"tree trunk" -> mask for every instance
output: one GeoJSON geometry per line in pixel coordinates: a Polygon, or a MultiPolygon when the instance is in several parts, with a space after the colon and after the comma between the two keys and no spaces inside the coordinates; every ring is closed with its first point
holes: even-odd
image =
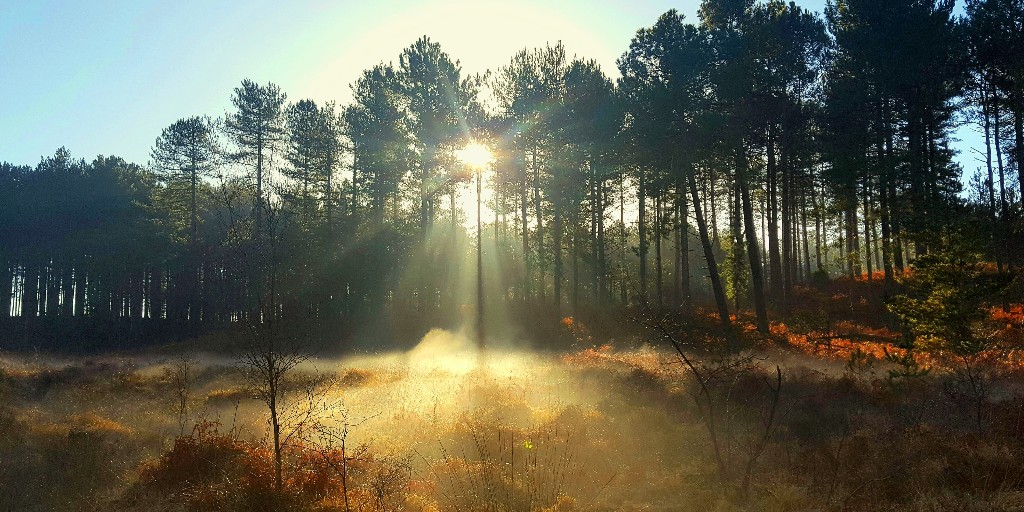
{"type": "Polygon", "coordinates": [[[757,328],[763,334],[768,334],[768,319],[764,291],[763,270],[761,264],[761,257],[755,230],[752,205],[749,192],[747,161],[745,149],[740,147],[737,154],[739,175],[739,181],[742,203],[744,228],[750,265],[750,271],[753,285],[752,289],[755,308],[757,328]]]}
{"type": "Polygon", "coordinates": [[[999,223],[995,213],[995,175],[992,170],[992,151],[991,128],[988,98],[988,87],[982,87],[981,96],[981,115],[984,120],[983,127],[985,135],[985,167],[988,172],[988,197],[989,219],[991,223],[990,232],[991,249],[995,257],[995,266],[1000,273],[1002,270],[1002,253],[997,242],[996,231],[996,227],[999,223]]]}
{"type": "Polygon", "coordinates": [[[740,188],[740,179],[738,173],[734,178],[729,190],[730,194],[730,202],[732,207],[729,212],[730,232],[730,255],[732,266],[731,268],[734,308],[738,313],[741,309],[742,291],[745,287],[742,279],[743,271],[743,253],[742,212],[742,202],[740,188]]]}
{"type": "Polygon", "coordinates": [[[597,197],[597,259],[598,287],[600,300],[603,301],[610,291],[607,278],[607,256],[604,223],[604,211],[606,204],[606,199],[607,191],[604,183],[599,182],[597,186],[598,190],[597,197]]]}
{"type": "Polygon", "coordinates": [[[563,229],[562,208],[557,197],[553,207],[554,213],[554,220],[552,228],[552,242],[554,250],[554,270],[553,277],[554,299],[554,306],[556,314],[560,314],[561,309],[562,297],[563,266],[562,257],[562,237],[563,229]]]}
{"type": "Polygon", "coordinates": [[[9,260],[0,261],[0,318],[10,318],[11,312],[13,293],[13,274],[14,266],[9,260]]]}
{"type": "Polygon", "coordinates": [[[816,271],[821,272],[823,271],[822,253],[822,243],[823,245],[822,234],[821,209],[816,199],[814,199],[815,209],[815,213],[814,217],[815,223],[815,255],[816,271]]]}
{"type": "Polygon", "coordinates": [[[662,242],[663,229],[662,206],[662,192],[660,189],[654,198],[655,202],[655,253],[656,281],[656,295],[659,308],[663,307],[663,265],[662,242]]]}
{"type": "Polygon", "coordinates": [[[572,213],[572,233],[571,237],[572,243],[572,284],[571,306],[573,315],[577,315],[579,310],[580,282],[579,271],[581,255],[580,246],[580,228],[579,211],[578,207],[574,207],[572,213]]]}
{"type": "Polygon", "coordinates": [[[599,199],[599,186],[597,180],[595,167],[592,163],[588,169],[588,179],[587,179],[590,209],[589,232],[589,242],[590,256],[589,265],[591,269],[590,281],[591,293],[591,301],[596,302],[601,296],[600,292],[601,286],[598,268],[598,223],[599,199]]]}
{"type": "Polygon", "coordinates": [[[775,151],[774,130],[770,124],[767,131],[767,168],[768,188],[767,193],[768,226],[767,233],[769,262],[769,282],[772,295],[777,298],[782,295],[782,265],[778,234],[778,197],[777,168],[775,151]]]}
{"type": "Polygon", "coordinates": [[[62,299],[61,308],[61,316],[68,318],[72,317],[74,313],[74,290],[73,267],[69,262],[62,266],[60,283],[61,285],[61,295],[62,299]]]}
{"type": "Polygon", "coordinates": [[[28,318],[37,316],[38,312],[38,298],[39,276],[35,266],[27,265],[22,267],[23,277],[23,288],[21,304],[22,305],[21,316],[28,318]]]}
{"type": "Polygon", "coordinates": [[[793,231],[792,224],[792,172],[788,158],[788,151],[786,145],[782,145],[780,158],[781,168],[781,222],[782,226],[781,243],[781,275],[782,291],[781,296],[784,302],[788,302],[792,293],[794,278],[793,272],[794,268],[792,262],[794,257],[792,235],[793,231]]]}
{"type": "Polygon", "coordinates": [[[873,264],[871,250],[871,237],[872,233],[870,225],[871,223],[871,213],[869,180],[866,176],[863,182],[863,220],[864,232],[865,250],[864,259],[866,264],[867,278],[869,282],[873,280],[873,264]]]}
{"type": "MultiPolygon", "coordinates": [[[[681,253],[680,264],[680,273],[682,281],[682,305],[688,309],[691,305],[691,282],[689,256],[689,234],[688,211],[686,192],[682,181],[679,181],[678,188],[680,219],[680,236],[681,240],[680,249],[681,253]]],[[[695,199],[694,204],[695,208],[700,205],[695,199]]]]}
{"type": "Polygon", "coordinates": [[[694,178],[692,167],[687,174],[687,177],[696,220],[708,271],[708,276],[711,282],[712,288],[721,322],[727,326],[731,324],[725,293],[722,285],[712,244],[708,231],[707,224],[702,212],[700,200],[697,189],[695,176],[694,178]]]}
{"type": "Polygon", "coordinates": [[[1001,113],[999,106],[998,98],[993,90],[992,102],[994,125],[993,123],[994,147],[999,178],[1000,206],[1000,218],[998,224],[998,237],[1000,241],[1000,246],[998,249],[1004,256],[1008,256],[1007,237],[1006,227],[1008,219],[1008,203],[1006,194],[1005,177],[1005,170],[1002,155],[1001,127],[1000,123],[1001,113]]]}
{"type": "Polygon", "coordinates": [[[524,268],[523,281],[523,302],[529,302],[531,294],[532,266],[532,260],[530,252],[530,242],[528,220],[527,172],[524,165],[523,172],[523,177],[519,184],[520,211],[522,236],[522,256],[524,268]]]}
{"type": "Polygon", "coordinates": [[[711,233],[713,239],[716,244],[720,243],[718,239],[719,235],[717,224],[718,215],[716,198],[714,177],[712,173],[704,183],[706,185],[705,196],[707,203],[710,203],[711,221],[712,232],[711,233]]]}
{"type": "Polygon", "coordinates": [[[86,307],[87,275],[85,269],[79,266],[74,269],[75,290],[74,295],[74,316],[83,316],[88,313],[86,307]]]}
{"type": "Polygon", "coordinates": [[[856,223],[856,200],[855,193],[851,191],[847,207],[846,206],[844,223],[846,232],[846,252],[845,257],[848,276],[851,280],[860,275],[861,270],[857,245],[858,239],[856,223]]]}
{"type": "Polygon", "coordinates": [[[809,280],[812,272],[811,268],[809,242],[808,232],[807,211],[807,192],[806,187],[804,187],[801,196],[801,212],[802,240],[803,258],[805,279],[809,280]]]}
{"type": "Polygon", "coordinates": [[[888,194],[888,182],[892,174],[888,152],[890,137],[890,128],[888,114],[887,100],[883,100],[879,110],[879,122],[880,128],[877,152],[880,168],[878,184],[879,200],[879,208],[881,227],[882,263],[886,289],[890,289],[893,285],[892,250],[891,244],[890,205],[888,194]]]}
{"type": "MultiPolygon", "coordinates": [[[[543,213],[540,192],[540,170],[537,161],[537,148],[534,146],[532,155],[533,171],[533,195],[537,226],[536,230],[537,248],[538,259],[543,258],[545,253],[544,244],[543,219],[543,213]]],[[[539,278],[538,285],[538,292],[539,300],[542,305],[545,300],[545,265],[540,260],[538,263],[539,278]]]]}
{"type": "MultiPolygon", "coordinates": [[[[1014,111],[1015,153],[1019,184],[1019,190],[1024,191],[1024,105],[1022,105],[1021,94],[1018,92],[1017,100],[1014,111]]],[[[1024,205],[1024,192],[1021,193],[1021,197],[1022,205],[1024,205]]]]}
{"type": "Polygon", "coordinates": [[[45,312],[46,316],[58,316],[60,313],[60,299],[61,285],[60,280],[62,272],[60,267],[56,260],[52,260],[47,267],[46,276],[46,291],[45,312]]]}
{"type": "Polygon", "coordinates": [[[647,297],[647,252],[648,248],[647,243],[646,208],[646,174],[642,166],[639,170],[639,183],[637,192],[638,196],[638,210],[639,262],[639,293],[641,301],[646,301],[647,297]]]}
{"type": "Polygon", "coordinates": [[[626,257],[627,236],[624,219],[625,187],[624,173],[619,175],[619,191],[620,237],[619,278],[619,283],[620,301],[622,305],[628,305],[628,295],[626,287],[627,278],[626,257]]]}
{"type": "Polygon", "coordinates": [[[262,136],[258,136],[256,143],[256,154],[257,158],[256,171],[256,196],[254,205],[255,213],[253,240],[259,239],[262,231],[263,197],[263,150],[264,142],[262,136]]]}

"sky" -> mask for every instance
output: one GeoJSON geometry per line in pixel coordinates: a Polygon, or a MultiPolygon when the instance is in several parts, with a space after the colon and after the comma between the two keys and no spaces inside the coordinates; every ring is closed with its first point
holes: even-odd
{"type": "MultiPolygon", "coordinates": [[[[304,98],[348,104],[351,97],[350,86],[362,72],[379,62],[396,62],[402,50],[424,34],[436,42],[470,74],[501,67],[519,50],[562,40],[569,54],[596,60],[610,77],[619,76],[615,64],[637,29],[652,25],[660,14],[674,7],[695,22],[699,0],[527,0],[507,1],[479,0],[285,1],[114,1],[78,2],[0,0],[0,140],[0,161],[31,165],[65,145],[75,157],[116,155],[137,163],[147,163],[151,146],[162,129],[178,119],[194,115],[221,116],[230,109],[231,92],[246,78],[279,84],[291,102],[304,98]]],[[[823,12],[825,0],[800,0],[796,3],[813,11],[823,12]]]]}

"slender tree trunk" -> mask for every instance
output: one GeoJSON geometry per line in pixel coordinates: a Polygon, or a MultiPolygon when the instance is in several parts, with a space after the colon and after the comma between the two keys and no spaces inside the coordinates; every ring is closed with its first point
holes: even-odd
{"type": "Polygon", "coordinates": [[[1024,105],[1022,105],[1021,93],[1018,93],[1014,112],[1015,153],[1020,195],[1020,199],[1024,206],[1024,105]]]}
{"type": "Polygon", "coordinates": [[[560,314],[561,309],[562,295],[563,267],[562,254],[563,250],[562,243],[563,223],[561,202],[559,198],[555,198],[555,203],[553,207],[554,213],[554,220],[552,228],[552,238],[554,262],[553,284],[554,292],[554,306],[556,313],[560,314]]]}
{"type": "MultiPolygon", "coordinates": [[[[680,178],[680,181],[677,187],[679,199],[680,238],[681,238],[680,250],[681,254],[680,263],[680,272],[682,283],[682,305],[688,309],[691,305],[691,283],[689,253],[689,233],[688,210],[687,200],[685,187],[680,178]]],[[[700,204],[694,199],[695,208],[700,204]]]]}
{"type": "Polygon", "coordinates": [[[620,302],[624,305],[628,305],[627,280],[626,254],[627,236],[624,219],[625,191],[625,177],[623,172],[619,176],[619,203],[620,237],[619,278],[619,282],[620,302]]]}
{"type": "Polygon", "coordinates": [[[11,315],[11,311],[13,296],[13,283],[14,267],[10,260],[5,260],[0,263],[0,318],[9,318],[11,315]]]}
{"type": "MultiPolygon", "coordinates": [[[[536,217],[536,225],[537,253],[539,258],[543,258],[545,252],[544,245],[543,212],[540,191],[540,171],[537,160],[537,148],[534,146],[532,155],[533,171],[533,191],[534,205],[536,217]]],[[[538,282],[538,295],[540,303],[544,304],[546,287],[545,282],[545,265],[539,261],[538,266],[539,279],[538,282]]]]}
{"type": "Polygon", "coordinates": [[[753,217],[753,210],[749,192],[747,160],[745,149],[741,146],[737,152],[740,190],[742,201],[744,228],[750,264],[750,269],[753,287],[753,296],[758,330],[763,334],[768,334],[768,319],[764,292],[763,269],[761,265],[761,258],[756,235],[753,217]]]}
{"type": "Polygon", "coordinates": [[[709,172],[709,177],[703,183],[706,187],[704,197],[705,195],[706,202],[710,204],[712,235],[712,237],[716,245],[720,244],[718,239],[719,235],[719,230],[717,226],[718,215],[715,186],[714,175],[709,172]]]}
{"type": "Polygon", "coordinates": [[[663,265],[662,242],[663,229],[662,206],[662,192],[660,189],[654,197],[655,205],[655,255],[656,277],[656,290],[657,303],[660,309],[664,305],[663,294],[663,265]]]}
{"type": "Polygon", "coordinates": [[[873,264],[871,250],[871,215],[870,194],[869,179],[865,177],[863,183],[863,217],[865,249],[865,253],[864,258],[867,271],[867,280],[870,282],[873,278],[873,264]]]}
{"type": "Polygon", "coordinates": [[[579,214],[579,208],[574,206],[572,212],[572,248],[573,252],[572,259],[572,283],[573,281],[571,300],[572,314],[577,315],[579,311],[580,281],[580,267],[581,253],[580,242],[581,234],[579,214]]]}
{"type": "Polygon", "coordinates": [[[805,280],[809,280],[812,272],[811,267],[809,247],[808,227],[807,216],[807,190],[804,186],[801,196],[801,214],[802,236],[803,261],[804,265],[804,274],[805,280]]]}
{"type": "MultiPolygon", "coordinates": [[[[60,294],[61,300],[60,311],[60,315],[64,317],[68,318],[73,317],[74,293],[73,266],[70,261],[61,266],[60,286],[61,290],[60,294]]],[[[0,278],[2,278],[2,271],[0,271],[0,278]]]]}
{"type": "Polygon", "coordinates": [[[871,229],[872,245],[871,252],[874,258],[875,268],[882,268],[883,264],[881,260],[880,247],[878,231],[878,224],[874,216],[872,217],[870,225],[871,229]]]}
{"type": "MultiPolygon", "coordinates": [[[[277,404],[277,395],[278,391],[275,383],[270,389],[269,395],[270,395],[269,405],[271,417],[273,440],[275,471],[275,489],[280,493],[283,488],[283,483],[282,472],[283,464],[281,440],[281,427],[277,404]]],[[[276,380],[276,362],[270,362],[270,369],[275,375],[270,378],[276,380]]],[[[273,352],[270,352],[268,359],[273,359],[273,352]]]]}
{"type": "Polygon", "coordinates": [[[598,287],[600,300],[604,301],[609,292],[607,270],[607,252],[605,235],[604,214],[606,203],[607,190],[603,182],[598,182],[597,187],[598,191],[597,196],[597,237],[598,287]]]}
{"type": "Polygon", "coordinates": [[[257,158],[256,171],[256,180],[255,217],[253,239],[259,239],[262,232],[263,200],[263,155],[264,141],[262,135],[258,135],[256,143],[256,154],[257,158]]]}
{"type": "Polygon", "coordinates": [[[792,235],[793,231],[792,226],[792,171],[788,157],[788,150],[785,144],[781,147],[780,161],[781,165],[781,217],[782,228],[781,271],[782,297],[784,302],[788,302],[791,296],[794,279],[794,267],[792,263],[794,256],[792,235]]]}
{"type": "Polygon", "coordinates": [[[987,87],[982,86],[982,104],[983,130],[985,139],[986,153],[987,185],[989,196],[989,200],[991,228],[990,234],[991,246],[997,264],[997,268],[1000,273],[1003,271],[1002,251],[998,239],[996,226],[1000,225],[997,217],[997,213],[995,197],[994,175],[992,160],[991,130],[989,100],[987,87]]]}
{"type": "Polygon", "coordinates": [[[148,298],[149,302],[150,318],[157,320],[162,319],[162,272],[157,268],[151,269],[148,283],[149,287],[148,298]]]}
{"type": "MultiPolygon", "coordinates": [[[[427,162],[429,156],[425,156],[424,160],[421,164],[420,194],[420,234],[425,237],[427,232],[428,218],[428,194],[429,170],[427,162]]],[[[353,186],[355,185],[356,173],[355,167],[353,167],[353,186]]]]}
{"type": "Polygon", "coordinates": [[[676,174],[677,180],[675,187],[675,197],[672,203],[673,211],[673,224],[672,228],[674,240],[673,259],[673,294],[675,305],[682,305],[684,302],[682,288],[682,253],[683,209],[681,204],[683,192],[678,181],[678,170],[673,163],[672,172],[676,174]]]}
{"type": "Polygon", "coordinates": [[[681,209],[678,197],[673,202],[673,222],[672,226],[673,240],[673,268],[672,273],[673,277],[672,290],[672,295],[675,305],[680,305],[683,303],[682,284],[682,251],[681,246],[682,242],[681,237],[682,230],[681,209]]]}
{"type": "Polygon", "coordinates": [[[727,301],[720,277],[716,260],[706,221],[702,213],[701,204],[692,167],[687,174],[689,185],[690,193],[694,209],[694,214],[697,224],[708,272],[719,315],[720,321],[725,325],[731,325],[731,320],[729,315],[727,301]]]}
{"type": "Polygon", "coordinates": [[[881,226],[882,265],[883,269],[886,289],[891,289],[894,283],[893,276],[891,238],[889,188],[888,183],[892,175],[892,170],[888,154],[888,144],[890,140],[890,128],[888,112],[888,100],[883,99],[878,109],[879,129],[877,145],[877,154],[880,169],[878,182],[880,222],[881,226]]]}
{"type": "Polygon", "coordinates": [[[55,260],[51,260],[51,264],[47,267],[46,306],[46,316],[58,316],[60,313],[60,299],[61,285],[60,281],[61,275],[61,265],[55,260]]]}
{"type": "Polygon", "coordinates": [[[75,292],[73,316],[84,316],[87,312],[86,306],[87,274],[81,264],[74,269],[75,292]]]}
{"type": "Polygon", "coordinates": [[[890,185],[891,187],[889,196],[890,204],[890,214],[892,221],[892,227],[893,243],[892,243],[895,268],[902,274],[905,269],[905,253],[902,234],[900,218],[899,214],[895,212],[891,206],[896,196],[894,186],[890,185]]]}
{"type": "Polygon", "coordinates": [[[744,253],[742,227],[742,202],[740,190],[740,176],[735,175],[729,190],[731,207],[729,212],[730,234],[730,254],[732,266],[731,272],[733,293],[733,306],[737,313],[741,310],[742,291],[745,287],[745,282],[742,278],[743,274],[743,251],[744,253]]]}
{"type": "Polygon", "coordinates": [[[130,302],[130,317],[138,319],[143,318],[143,305],[144,287],[143,272],[135,271],[129,275],[129,279],[130,290],[129,294],[130,302]]]}
{"type": "MultiPolygon", "coordinates": [[[[331,230],[333,223],[333,206],[332,188],[333,184],[332,181],[335,164],[335,157],[332,153],[328,158],[325,169],[325,184],[323,202],[327,229],[331,230]]],[[[378,215],[379,206],[375,204],[372,206],[374,215],[378,215]]],[[[372,201],[376,204],[378,192],[374,189],[372,201]]]]}
{"type": "Polygon", "coordinates": [[[530,243],[528,219],[527,173],[527,171],[524,166],[523,173],[523,178],[519,183],[520,214],[522,239],[522,257],[524,266],[523,283],[523,298],[524,302],[529,302],[531,296],[532,266],[532,259],[530,251],[530,243]]]}
{"type": "Polygon", "coordinates": [[[883,104],[883,111],[885,135],[885,156],[886,164],[884,168],[886,180],[882,185],[885,189],[884,196],[886,203],[882,213],[887,217],[891,230],[891,238],[885,235],[885,229],[883,224],[883,236],[890,246],[890,254],[895,267],[901,274],[904,269],[902,250],[901,233],[898,213],[894,207],[898,199],[896,192],[894,169],[895,161],[893,157],[894,133],[890,100],[885,100],[883,104]]]}
{"type": "Polygon", "coordinates": [[[816,271],[821,272],[823,271],[822,253],[822,243],[823,245],[822,234],[821,209],[816,199],[815,200],[815,213],[814,217],[815,223],[815,255],[816,271]]]}
{"type": "Polygon", "coordinates": [[[600,291],[601,287],[598,265],[598,216],[600,196],[595,166],[592,163],[588,168],[587,179],[589,199],[588,203],[590,207],[589,213],[590,217],[588,226],[589,228],[589,266],[591,271],[590,275],[589,284],[591,291],[590,295],[592,303],[598,302],[601,297],[600,291]]]}
{"type": "Polygon", "coordinates": [[[855,192],[850,190],[844,218],[846,249],[845,257],[848,276],[851,280],[860,275],[861,271],[859,260],[858,241],[856,215],[857,206],[855,192]]]}
{"type": "Polygon", "coordinates": [[[29,265],[22,266],[23,278],[23,288],[21,304],[22,304],[21,316],[27,318],[37,317],[38,313],[38,290],[40,278],[35,266],[29,265]]]}
{"type": "MultiPolygon", "coordinates": [[[[923,161],[924,149],[922,142],[923,138],[921,121],[916,112],[911,112],[906,129],[908,138],[909,158],[910,166],[909,170],[910,184],[910,205],[919,215],[926,216],[928,212],[925,204],[925,186],[924,181],[926,174],[923,161]]],[[[920,254],[925,253],[925,247],[918,236],[914,241],[915,253],[920,254]]]]}
{"type": "Polygon", "coordinates": [[[647,300],[647,254],[648,250],[647,235],[646,212],[646,190],[647,186],[646,181],[646,171],[641,167],[638,172],[639,176],[639,183],[637,191],[638,197],[638,205],[639,257],[639,292],[641,301],[647,300]]]}
{"type": "Polygon", "coordinates": [[[1008,203],[1006,194],[1005,177],[1005,169],[1003,163],[1002,153],[1001,128],[1001,113],[999,104],[999,100],[994,90],[992,97],[993,116],[994,122],[993,126],[994,144],[994,148],[999,178],[1000,206],[1000,218],[998,224],[998,231],[1001,244],[1000,251],[1004,256],[1008,256],[1007,237],[1006,226],[1008,218],[1008,203]]]}
{"type": "Polygon", "coordinates": [[[768,188],[767,193],[768,227],[767,232],[769,268],[769,281],[771,293],[775,298],[782,296],[782,265],[778,234],[778,197],[777,168],[773,125],[769,124],[767,132],[767,149],[766,147],[768,188]]]}

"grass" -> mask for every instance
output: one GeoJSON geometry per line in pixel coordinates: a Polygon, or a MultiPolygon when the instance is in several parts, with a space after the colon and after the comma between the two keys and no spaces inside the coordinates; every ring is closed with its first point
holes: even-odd
{"type": "MultiPolygon", "coordinates": [[[[265,415],[236,370],[222,360],[194,355],[183,394],[174,360],[149,357],[47,361],[9,356],[0,359],[0,510],[292,510],[431,511],[780,510],[1018,510],[1024,506],[1024,409],[1016,359],[992,357],[980,363],[1000,372],[986,400],[982,427],[941,357],[920,361],[934,370],[918,375],[891,376],[898,335],[883,324],[829,317],[833,302],[850,303],[850,295],[804,290],[808,297],[767,338],[741,328],[752,362],[741,369],[723,373],[712,383],[727,470],[741,472],[746,453],[756,448],[769,402],[764,382],[780,364],[784,377],[777,414],[757,465],[752,467],[750,492],[742,497],[723,489],[692,380],[677,359],[659,346],[601,342],[580,318],[555,320],[575,347],[560,354],[496,352],[478,361],[471,354],[434,351],[314,361],[296,372],[298,382],[317,376],[333,384],[331,402],[342,405],[323,414],[322,426],[344,432],[345,445],[308,436],[285,447],[285,486],[276,492],[265,415]],[[181,429],[181,397],[185,397],[187,428],[181,429]]],[[[725,345],[712,323],[695,322],[679,328],[702,364],[713,364],[712,354],[725,345]]],[[[1012,349],[1023,318],[1019,305],[991,310],[993,319],[1005,325],[1005,347],[1012,349]]],[[[867,298],[879,284],[859,280],[836,286],[867,298]]],[[[873,307],[866,298],[860,314],[868,315],[873,307]]]]}

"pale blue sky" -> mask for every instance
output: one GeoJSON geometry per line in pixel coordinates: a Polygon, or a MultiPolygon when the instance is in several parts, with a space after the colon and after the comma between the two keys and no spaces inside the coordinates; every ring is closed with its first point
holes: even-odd
{"type": "MultiPolygon", "coordinates": [[[[597,60],[609,75],[618,76],[613,64],[638,28],[651,25],[661,13],[675,7],[694,21],[699,0],[653,0],[611,1],[563,0],[498,2],[460,0],[326,1],[113,1],[77,2],[0,0],[0,161],[33,164],[63,144],[77,157],[114,154],[139,163],[146,163],[152,143],[163,127],[182,117],[199,114],[217,117],[230,107],[231,90],[245,78],[278,83],[292,100],[308,98],[349,102],[349,86],[364,69],[382,61],[396,61],[401,50],[425,33],[435,40],[470,73],[499,68],[519,49],[562,39],[569,53],[597,60]]],[[[825,0],[803,0],[796,3],[820,13],[825,0]]]]}

